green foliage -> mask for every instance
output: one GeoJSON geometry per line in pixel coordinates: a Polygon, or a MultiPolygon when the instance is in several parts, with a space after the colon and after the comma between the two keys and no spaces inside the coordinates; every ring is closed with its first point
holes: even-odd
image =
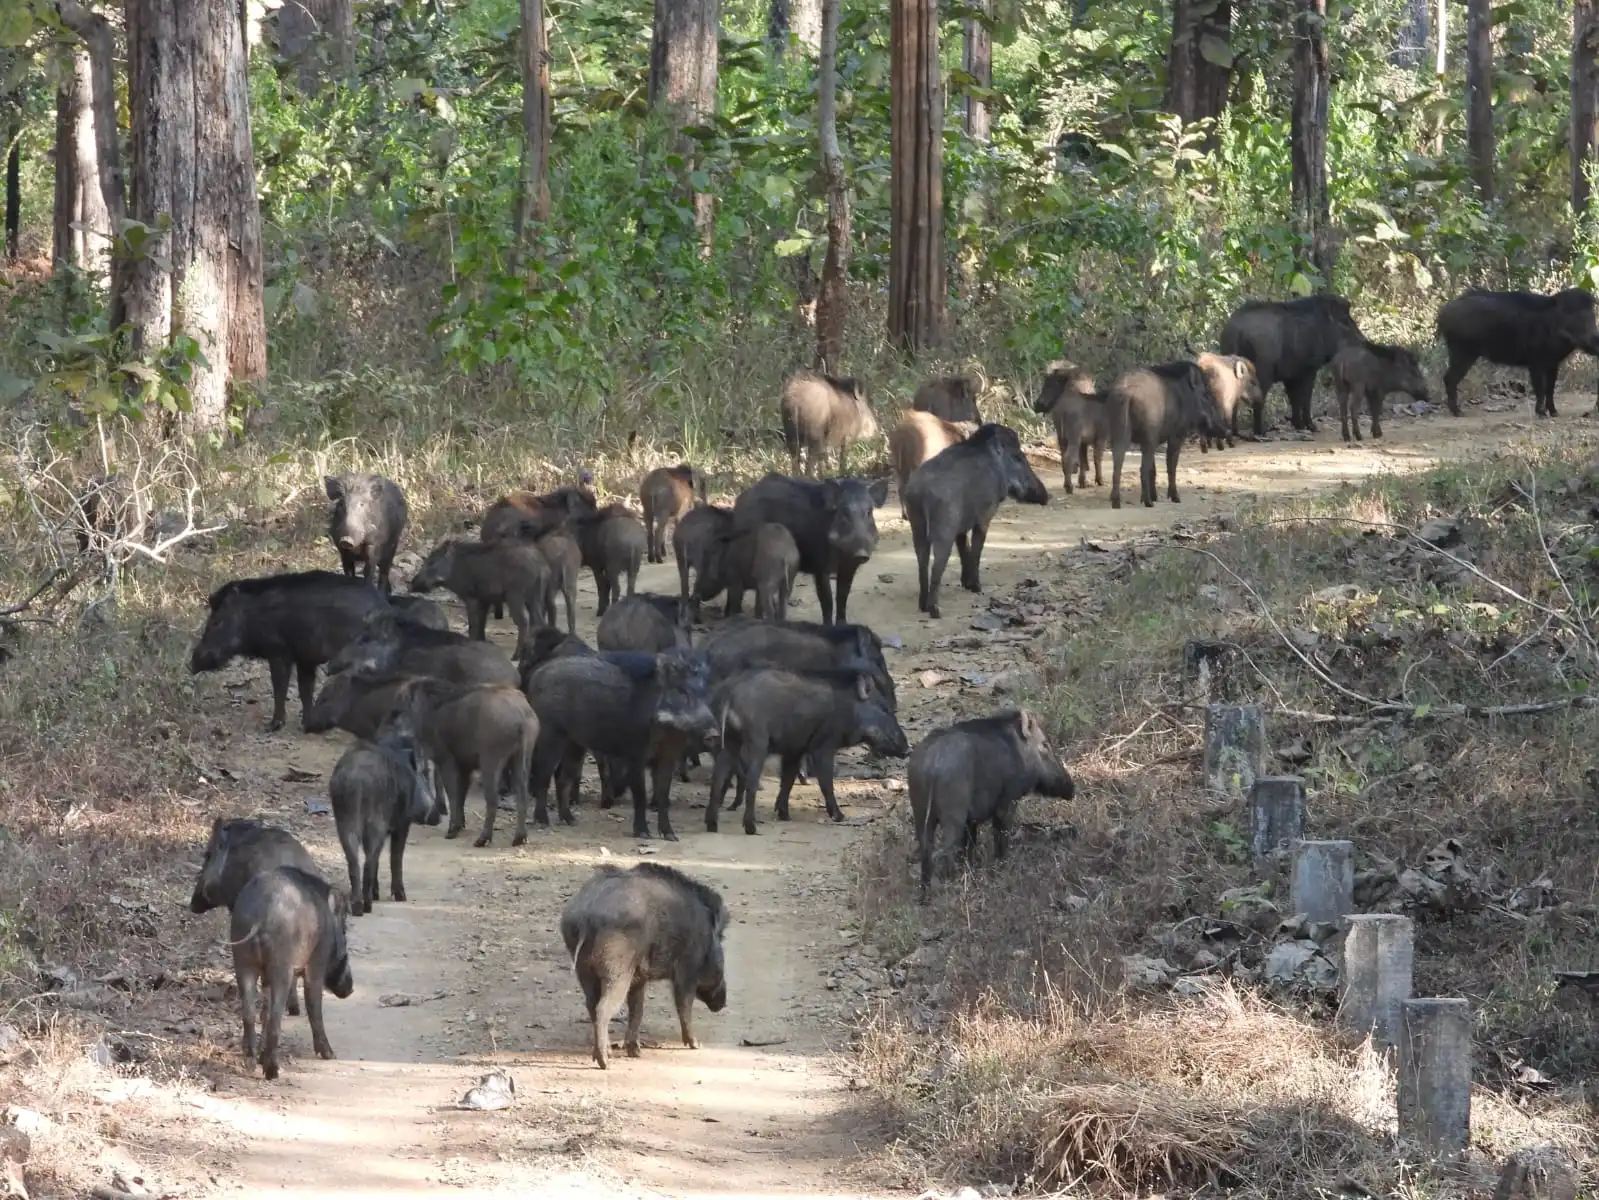
{"type": "MultiPolygon", "coordinates": [[[[360,15],[355,75],[306,96],[265,44],[252,59],[252,128],[268,244],[266,303],[276,386],[311,396],[328,379],[385,370],[466,377],[576,428],[589,428],[622,396],[668,423],[709,386],[769,392],[779,374],[809,361],[811,333],[795,313],[813,291],[825,246],[825,203],[817,180],[814,64],[797,44],[775,65],[765,49],[766,3],[742,0],[724,6],[717,114],[678,137],[647,112],[650,6],[641,0],[548,4],[555,133],[550,162],[552,210],[518,263],[510,241],[520,151],[519,6],[511,0],[404,0],[360,15]],[[695,194],[714,198],[708,234],[696,225],[695,194]]],[[[1356,296],[1362,320],[1386,336],[1425,338],[1436,303],[1466,284],[1542,287],[1599,280],[1599,236],[1566,214],[1569,17],[1555,0],[1502,3],[1495,87],[1500,182],[1494,204],[1481,203],[1465,169],[1461,21],[1452,22],[1448,75],[1394,63],[1409,7],[1400,0],[1332,6],[1327,27],[1334,72],[1329,133],[1332,214],[1342,248],[1332,280],[1317,280],[1289,219],[1289,122],[1293,37],[1272,10],[1247,5],[1224,38],[1207,33],[1200,56],[1232,70],[1231,102],[1215,129],[1185,128],[1163,110],[1170,11],[1120,0],[992,5],[993,85],[984,89],[960,68],[960,24],[980,11],[959,3],[945,9],[945,207],[954,351],[1022,382],[1062,351],[1098,371],[1210,344],[1227,311],[1244,295],[1293,295],[1327,284],[1356,296]],[[992,140],[976,145],[962,134],[959,107],[975,94],[994,111],[992,140]]],[[[889,256],[889,29],[880,8],[844,0],[839,45],[839,130],[854,203],[852,370],[886,370],[877,327],[889,256]]],[[[0,27],[26,66],[31,157],[48,147],[52,50],[60,29],[0,27]]],[[[40,306],[28,325],[71,340],[96,310],[93,288],[80,287],[74,304],[40,306]]],[[[10,338],[4,361],[13,381],[57,369],[32,336],[10,338]]],[[[181,370],[152,364],[169,389],[143,403],[181,404],[181,370]]],[[[85,391],[130,392],[110,358],[85,391]]],[[[28,176],[30,213],[48,212],[48,172],[28,176]]],[[[383,406],[339,404],[339,422],[383,406]]]]}

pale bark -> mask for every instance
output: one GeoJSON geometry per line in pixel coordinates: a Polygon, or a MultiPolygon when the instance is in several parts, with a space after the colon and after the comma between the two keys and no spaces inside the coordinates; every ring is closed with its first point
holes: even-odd
{"type": "Polygon", "coordinates": [[[135,329],[135,351],[154,351],[181,334],[195,339],[206,362],[196,364],[190,383],[192,411],[185,423],[193,430],[217,430],[225,425],[232,386],[266,374],[261,227],[254,174],[242,32],[234,0],[130,0],[127,4],[134,218],[145,225],[171,224],[132,265],[128,287],[128,316],[135,329]]]}
{"type": "MultiPolygon", "coordinates": [[[[1228,47],[1231,30],[1231,0],[1173,0],[1172,28],[1168,59],[1168,76],[1164,108],[1182,119],[1186,126],[1204,120],[1219,121],[1225,111],[1231,83],[1231,67],[1218,64],[1205,57],[1204,50],[1208,44],[1213,48],[1228,47]]],[[[1205,144],[1213,148],[1217,141],[1217,133],[1213,125],[1205,144]]]]}
{"type": "MultiPolygon", "coordinates": [[[[720,0],[655,0],[648,91],[650,107],[663,109],[674,126],[680,128],[708,119],[716,110],[719,57],[720,0]]],[[[710,194],[694,194],[693,202],[704,253],[710,250],[715,200],[710,194]]]]}
{"type": "Polygon", "coordinates": [[[1323,287],[1330,283],[1332,262],[1326,155],[1328,96],[1330,73],[1325,34],[1326,0],[1300,0],[1294,30],[1296,41],[1291,140],[1291,180],[1293,213],[1299,234],[1308,242],[1310,262],[1321,276],[1323,287]]]}
{"type": "Polygon", "coordinates": [[[548,161],[552,110],[544,6],[544,0],[521,0],[522,134],[522,159],[513,238],[518,264],[526,252],[528,240],[534,235],[534,226],[548,220],[550,205],[548,186],[548,161]]]}
{"type": "Polygon", "coordinates": [[[53,224],[53,261],[67,264],[109,281],[111,228],[99,166],[94,114],[92,65],[86,48],[73,50],[73,73],[58,87],[55,144],[55,178],[53,224]]]}
{"type": "Polygon", "coordinates": [[[942,144],[943,101],[939,70],[939,35],[936,0],[891,0],[891,227],[888,331],[892,342],[912,354],[935,347],[942,339],[947,300],[946,270],[942,218],[942,144]]]}
{"type": "MultiPolygon", "coordinates": [[[[58,0],[57,10],[63,22],[83,41],[89,60],[90,96],[97,174],[108,225],[114,236],[120,238],[129,207],[116,119],[115,39],[110,25],[102,15],[84,7],[78,0],[58,0]]],[[[120,257],[114,241],[112,248],[112,276],[107,321],[112,330],[120,329],[126,319],[131,265],[120,257]]]]}
{"type": "Polygon", "coordinates": [[[1467,44],[1466,51],[1468,160],[1480,195],[1485,202],[1492,199],[1494,190],[1495,144],[1492,101],[1493,59],[1490,0],[1467,0],[1467,44]]]}
{"type": "Polygon", "coordinates": [[[822,22],[822,0],[769,0],[767,40],[774,61],[779,61],[785,53],[790,33],[802,47],[814,55],[820,50],[822,22]]]}
{"type": "Polygon", "coordinates": [[[284,0],[277,16],[278,57],[296,67],[299,90],[306,94],[314,94],[328,78],[347,76],[353,66],[354,48],[353,0],[284,0]]]}
{"type": "MultiPolygon", "coordinates": [[[[992,82],[992,44],[990,30],[983,22],[969,17],[964,23],[963,68],[979,88],[989,89],[992,82]]],[[[968,94],[965,100],[965,133],[974,141],[985,142],[989,140],[992,116],[987,100],[968,94]]],[[[986,13],[993,11],[988,0],[980,0],[978,5],[986,13]]]]}
{"type": "Polygon", "coordinates": [[[818,76],[818,122],[821,164],[828,205],[828,238],[820,292],[817,299],[816,320],[818,366],[828,374],[841,371],[846,316],[851,224],[850,195],[837,133],[836,68],[840,0],[823,0],[821,40],[818,76]]]}
{"type": "Polygon", "coordinates": [[[1573,0],[1573,43],[1571,73],[1571,118],[1570,141],[1572,210],[1579,216],[1586,213],[1591,196],[1586,167],[1594,161],[1599,134],[1599,0],[1573,0]]]}

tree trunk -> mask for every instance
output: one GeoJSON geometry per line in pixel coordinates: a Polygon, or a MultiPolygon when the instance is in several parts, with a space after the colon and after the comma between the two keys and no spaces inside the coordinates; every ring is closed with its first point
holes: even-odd
{"type": "MultiPolygon", "coordinates": [[[[992,83],[992,42],[990,29],[984,22],[975,18],[968,18],[964,24],[963,69],[972,79],[977,87],[988,90],[992,83]]],[[[990,139],[991,113],[987,100],[968,93],[965,100],[965,132],[973,141],[986,142],[990,139]]],[[[989,0],[978,0],[977,6],[986,14],[993,12],[989,0]]]]}
{"type": "Polygon", "coordinates": [[[6,144],[4,231],[5,254],[8,261],[15,262],[20,256],[20,210],[21,206],[20,165],[21,112],[19,104],[7,103],[13,114],[3,127],[6,144]]]}
{"type": "Polygon", "coordinates": [[[519,265],[533,234],[533,227],[548,220],[550,205],[547,175],[552,111],[544,7],[544,0],[521,0],[522,133],[523,137],[520,181],[514,232],[515,255],[519,265]]]}
{"type": "Polygon", "coordinates": [[[836,67],[840,0],[823,0],[821,42],[818,69],[818,119],[821,165],[827,200],[827,248],[816,312],[817,364],[826,373],[838,373],[841,367],[846,316],[851,215],[846,176],[837,134],[836,67]]]}
{"type": "Polygon", "coordinates": [[[769,0],[767,37],[773,62],[780,61],[787,48],[790,32],[795,40],[813,54],[819,51],[821,37],[822,13],[822,0],[769,0]]]}
{"type": "MultiPolygon", "coordinates": [[[[651,108],[662,107],[675,127],[681,128],[711,117],[716,109],[718,73],[718,41],[720,29],[720,0],[655,0],[648,93],[651,108]]],[[[715,199],[708,194],[694,194],[695,222],[706,254],[710,250],[715,199]]]]}
{"type": "Polygon", "coordinates": [[[1231,82],[1232,53],[1229,42],[1231,27],[1231,0],[1174,0],[1165,108],[1181,118],[1186,126],[1208,119],[1214,123],[1206,137],[1206,148],[1214,148],[1219,136],[1214,125],[1224,113],[1231,82]]]}
{"type": "Polygon", "coordinates": [[[1293,212],[1298,233],[1308,245],[1309,260],[1325,288],[1331,281],[1330,218],[1326,162],[1329,63],[1325,38],[1326,0],[1298,0],[1291,137],[1291,180],[1293,212]]]}
{"type": "Polygon", "coordinates": [[[1571,203],[1573,211],[1579,217],[1586,213],[1591,195],[1586,168],[1595,160],[1596,142],[1599,138],[1599,53],[1599,0],[1573,0],[1573,43],[1571,73],[1571,127],[1570,131],[1571,183],[1571,203]]]}
{"type": "Polygon", "coordinates": [[[189,383],[193,409],[185,421],[191,430],[219,430],[225,427],[232,385],[264,376],[266,365],[261,224],[255,184],[242,34],[234,0],[127,0],[134,219],[151,227],[164,219],[171,223],[131,265],[127,312],[135,330],[135,352],[153,351],[181,335],[194,339],[206,361],[196,363],[189,383]]]}
{"type": "Polygon", "coordinates": [[[93,101],[93,78],[90,54],[80,47],[73,52],[73,72],[58,89],[55,141],[55,179],[52,251],[55,264],[67,264],[109,281],[111,226],[99,167],[93,101]]]}
{"type": "Polygon", "coordinates": [[[298,88],[306,95],[314,94],[330,76],[341,77],[346,76],[353,66],[354,29],[352,0],[284,0],[277,16],[277,38],[279,58],[297,67],[298,88]]]}
{"type": "Polygon", "coordinates": [[[115,38],[105,17],[84,7],[78,0],[58,0],[57,10],[63,21],[85,44],[89,61],[90,95],[95,162],[108,227],[114,236],[111,246],[111,285],[108,306],[108,325],[112,331],[120,329],[127,319],[127,301],[130,293],[131,265],[122,253],[120,243],[127,214],[126,188],[116,116],[115,38]]]}
{"type": "MultiPolygon", "coordinates": [[[[1435,20],[1434,25],[1435,51],[1434,72],[1437,89],[1441,94],[1444,87],[1447,65],[1448,19],[1447,0],[1436,0],[1435,20]]],[[[1444,118],[1441,113],[1435,118],[1436,124],[1434,135],[1434,155],[1441,157],[1444,151],[1444,118]]]]}
{"type": "Polygon", "coordinates": [[[1400,27],[1398,39],[1390,61],[1396,67],[1420,72],[1424,70],[1431,23],[1431,0],[1407,0],[1405,21],[1400,27]]]}
{"type": "Polygon", "coordinates": [[[939,74],[939,37],[936,0],[891,0],[891,232],[888,330],[891,342],[912,354],[934,347],[941,341],[947,300],[942,210],[942,137],[943,103],[939,74]]]}
{"type": "Polygon", "coordinates": [[[1467,0],[1467,127],[1468,157],[1473,177],[1484,203],[1493,199],[1495,156],[1492,97],[1493,81],[1493,56],[1490,0],[1467,0]]]}

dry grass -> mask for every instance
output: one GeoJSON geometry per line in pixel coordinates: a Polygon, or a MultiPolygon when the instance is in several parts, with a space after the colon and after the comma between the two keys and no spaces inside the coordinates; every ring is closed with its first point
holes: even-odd
{"type": "Polygon", "coordinates": [[[1448,703],[1501,704],[1576,695],[1599,668],[1581,632],[1590,619],[1550,620],[1587,604],[1598,479],[1580,449],[1378,482],[1323,501],[1247,513],[1241,532],[1114,556],[1083,552],[1054,583],[1053,602],[1072,619],[1043,649],[1036,706],[1051,718],[1079,785],[1074,803],[1031,800],[1010,862],[948,881],[919,909],[906,824],[886,822],[857,864],[858,894],[870,938],[905,961],[912,979],[895,1011],[878,1015],[861,1040],[872,1079],[900,1112],[903,1167],[914,1182],[1010,1181],[1115,1194],[1378,1195],[1459,1196],[1478,1188],[1493,1158],[1534,1141],[1552,1141],[1584,1159],[1597,1149],[1583,1087],[1599,1073],[1599,1021],[1553,1003],[1553,970],[1597,967],[1599,810],[1589,777],[1599,715],[1580,707],[1529,717],[1468,720],[1430,717],[1448,703]],[[1249,883],[1247,816],[1237,803],[1205,793],[1199,775],[1203,711],[1181,681],[1183,645],[1198,637],[1234,647],[1217,681],[1219,698],[1258,700],[1267,710],[1271,771],[1302,773],[1309,787],[1311,836],[1354,839],[1359,871],[1385,858],[1411,864],[1446,836],[1457,839],[1477,876],[1500,891],[1547,877],[1556,901],[1529,913],[1498,905],[1417,916],[1416,994],[1470,997],[1477,1036],[1474,1156],[1462,1176],[1415,1167],[1393,1137],[1391,1077],[1378,1059],[1333,1031],[1329,999],[1305,994],[1274,1000],[1212,968],[1207,993],[1186,1001],[1127,990],[1118,959],[1134,952],[1182,960],[1225,889],[1249,883]],[[1479,577],[1441,573],[1439,556],[1344,519],[1417,525],[1437,513],[1464,517],[1463,556],[1532,603],[1519,603],[1479,577]],[[1261,607],[1345,689],[1412,707],[1375,713],[1330,685],[1291,650],[1261,607]],[[1554,1081],[1536,1089],[1517,1082],[1523,1064],[1554,1081]],[[1324,588],[1359,583],[1356,599],[1332,599],[1324,588]]]}

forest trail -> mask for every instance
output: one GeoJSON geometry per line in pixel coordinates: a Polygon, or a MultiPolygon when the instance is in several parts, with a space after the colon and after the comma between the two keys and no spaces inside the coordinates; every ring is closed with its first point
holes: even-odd
{"type": "MultiPolygon", "coordinates": [[[[826,822],[814,785],[797,789],[793,822],[771,820],[772,779],[761,789],[762,834],[747,838],[727,819],[718,835],[703,831],[706,767],[672,793],[680,844],[642,843],[642,853],[684,868],[721,888],[734,917],[726,941],[729,1005],[718,1015],[696,1005],[697,1052],[682,1048],[665,985],[650,988],[642,1058],[615,1056],[607,1073],[589,1060],[583,1005],[556,927],[562,904],[598,862],[639,860],[623,809],[597,810],[589,782],[576,827],[534,832],[525,848],[509,847],[510,823],[502,814],[494,847],[475,851],[468,837],[446,844],[440,827],[416,830],[406,860],[409,903],[385,902],[350,926],[356,994],[326,1006],[335,1062],[313,1058],[303,1017],[285,1021],[285,1070],[274,1084],[235,1070],[198,1103],[220,1143],[236,1147],[226,1194],[245,1197],[472,1197],[510,1194],[697,1197],[889,1195],[869,1163],[881,1144],[833,1057],[846,1018],[873,990],[850,973],[849,852],[867,824],[889,813],[898,795],[853,752],[839,763],[844,825],[826,822]],[[494,1066],[516,1079],[516,1106],[497,1113],[452,1110],[452,1101],[494,1066]]],[[[896,496],[878,513],[882,542],[851,597],[849,616],[905,643],[889,653],[911,742],[950,715],[951,688],[927,689],[902,682],[940,661],[933,643],[967,631],[974,609],[1046,569],[1051,555],[1086,538],[1117,538],[1234,509],[1246,493],[1288,495],[1474,457],[1531,435],[1554,436],[1578,415],[1535,424],[1525,402],[1508,411],[1390,418],[1383,443],[1344,447],[1325,419],[1317,441],[1275,440],[1206,455],[1186,449],[1179,471],[1182,504],[1137,505],[1137,458],[1126,463],[1132,500],[1112,511],[1104,487],[1064,497],[1052,454],[1034,457],[1053,498],[1047,507],[1004,506],[990,533],[983,564],[984,597],[972,597],[947,576],[941,622],[915,613],[915,562],[896,496]]],[[[268,695],[264,670],[247,663],[227,674],[240,698],[219,718],[232,732],[226,766],[253,787],[263,812],[294,827],[337,880],[344,871],[330,816],[307,817],[305,800],[324,791],[346,737],[262,733],[268,695]],[[313,774],[313,782],[282,783],[290,769],[313,774]]],[[[996,635],[960,656],[989,672],[1001,669],[1013,633],[996,635]]],[[[640,589],[675,592],[675,566],[645,566],[640,589]]],[[[795,617],[818,619],[813,587],[801,579],[795,617]]],[[[579,633],[593,637],[595,596],[585,579],[579,633]]],[[[236,1065],[238,1025],[232,1016],[225,1060],[236,1065]]],[[[1566,413],[1586,412],[1586,396],[1566,395],[1566,413]]],[[[469,830],[482,814],[475,788],[468,802],[469,830]]],[[[225,921],[217,921],[217,963],[224,962],[225,921]]]]}

